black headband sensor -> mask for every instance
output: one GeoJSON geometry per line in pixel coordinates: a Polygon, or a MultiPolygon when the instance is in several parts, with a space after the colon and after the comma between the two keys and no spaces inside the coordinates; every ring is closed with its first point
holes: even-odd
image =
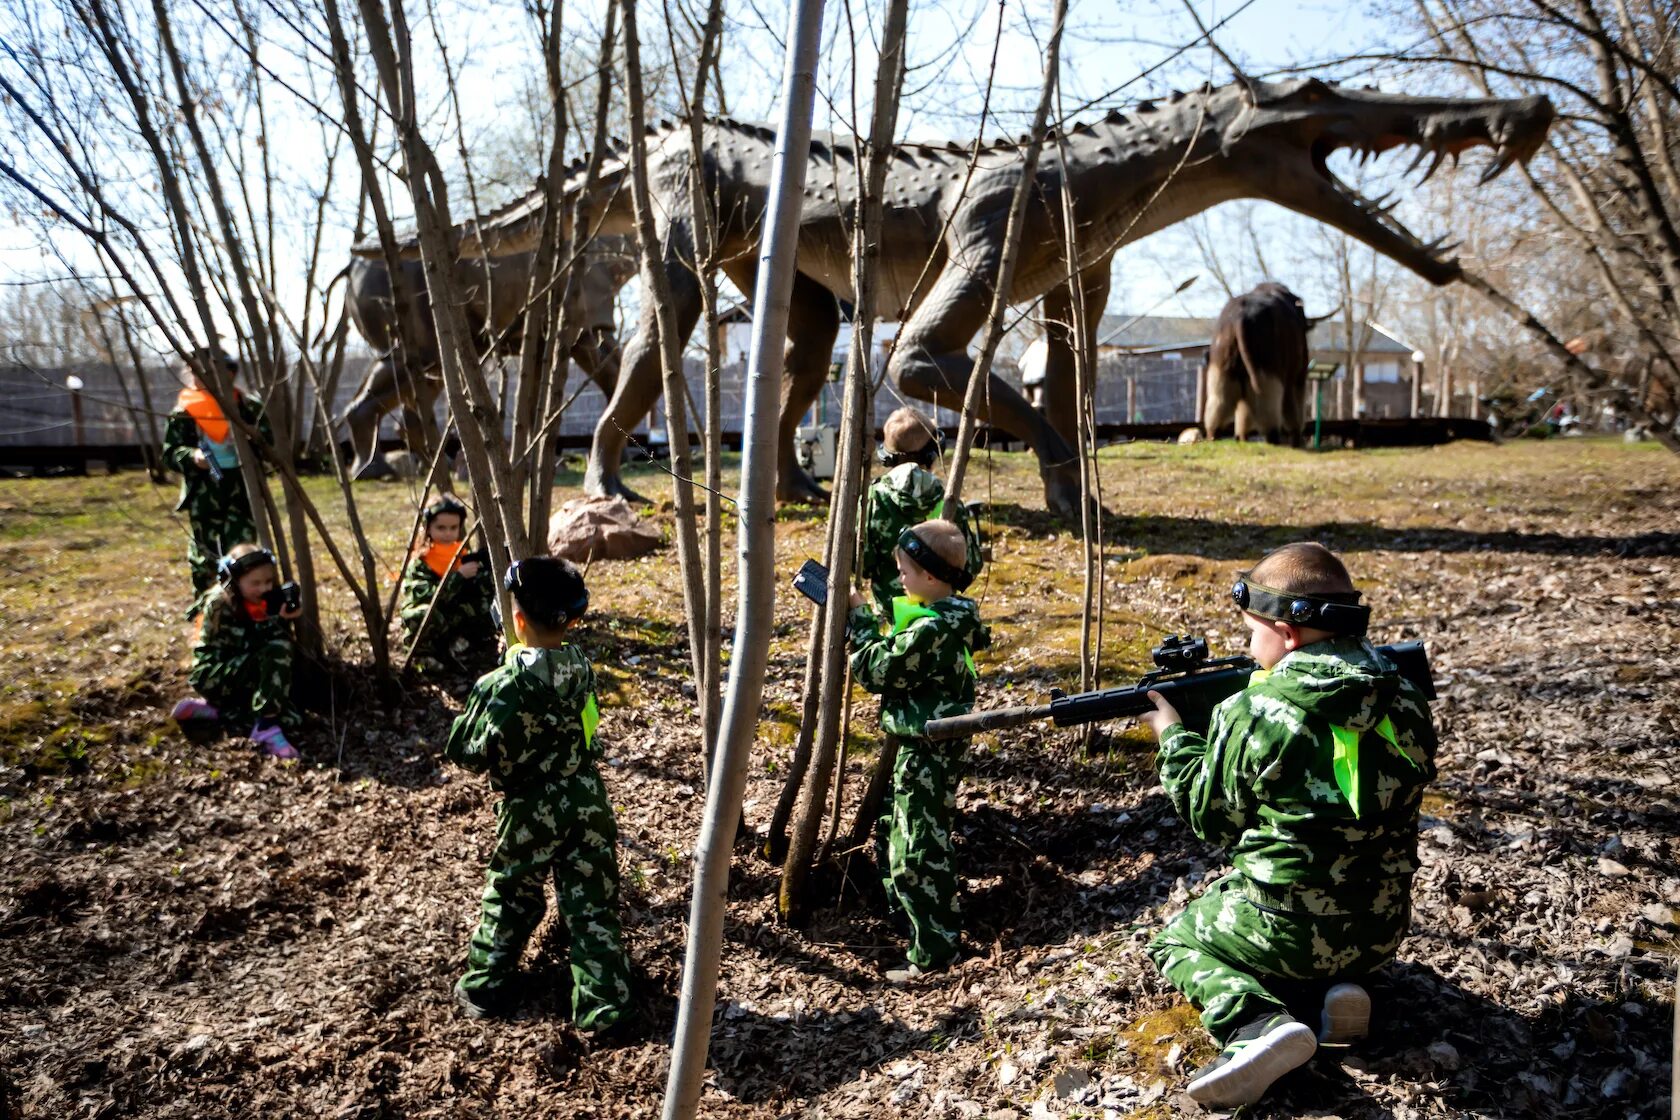
{"type": "Polygon", "coordinates": [[[877,460],[885,467],[890,469],[905,463],[912,463],[925,469],[932,466],[940,454],[940,445],[937,438],[933,438],[916,451],[898,451],[890,450],[883,444],[877,448],[877,460]]]}
{"type": "Polygon", "coordinates": [[[223,586],[234,586],[243,575],[263,566],[278,566],[274,555],[266,549],[260,547],[236,557],[224,556],[219,559],[217,566],[218,579],[223,586]]]}
{"type": "Polygon", "coordinates": [[[437,517],[444,514],[454,514],[465,523],[467,512],[466,506],[457,498],[446,495],[431,503],[424,511],[424,522],[428,530],[437,517]]]}
{"type": "Polygon", "coordinates": [[[1363,637],[1368,629],[1372,608],[1359,604],[1360,592],[1306,594],[1281,591],[1253,583],[1243,571],[1232,588],[1232,597],[1239,609],[1262,618],[1327,631],[1341,636],[1363,637]]]}
{"type": "Polygon", "coordinates": [[[503,586],[514,598],[522,610],[538,624],[550,627],[557,627],[579,619],[587,612],[590,599],[588,590],[581,577],[577,578],[575,588],[560,586],[550,586],[539,591],[524,575],[525,561],[515,561],[508,567],[503,579],[503,586]],[[551,602],[550,597],[557,592],[567,601],[560,603],[551,602]]]}
{"type": "Polygon", "coordinates": [[[904,552],[911,561],[934,578],[948,584],[956,591],[963,591],[971,584],[973,577],[964,566],[953,566],[929,544],[917,535],[913,529],[908,528],[902,531],[896,542],[896,547],[904,552]]]}

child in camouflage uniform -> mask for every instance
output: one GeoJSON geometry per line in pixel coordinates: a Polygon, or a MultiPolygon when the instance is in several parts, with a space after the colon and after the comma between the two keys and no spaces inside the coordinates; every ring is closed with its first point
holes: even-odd
{"type": "Polygon", "coordinates": [[[412,650],[410,657],[422,665],[453,661],[456,643],[463,641],[470,647],[486,648],[498,631],[490,616],[494,590],[478,559],[463,559],[463,535],[466,507],[454,496],[445,495],[427,507],[424,513],[425,545],[412,556],[402,576],[400,614],[404,645],[412,650]]]}
{"type": "MultiPolygon", "coordinates": [[[[940,515],[944,497],[943,483],[929,468],[938,458],[939,446],[932,421],[918,410],[902,407],[891,414],[883,426],[883,440],[879,457],[889,471],[873,483],[868,492],[859,569],[862,577],[870,583],[878,613],[884,618],[891,615],[893,600],[904,593],[895,560],[899,536],[907,528],[940,515]]],[[[979,542],[962,508],[950,513],[963,532],[965,543],[964,567],[972,581],[983,566],[979,542]]]]}
{"type": "Polygon", "coordinates": [[[890,632],[881,633],[876,616],[858,591],[852,590],[848,633],[854,650],[850,662],[854,680],[866,690],[881,694],[881,729],[898,744],[890,800],[881,817],[876,843],[889,905],[902,912],[910,928],[907,967],[886,972],[895,984],[948,966],[958,954],[961,927],[959,893],[953,839],[965,742],[934,742],[921,737],[926,721],[966,713],[974,707],[976,673],[971,653],[991,644],[974,601],[955,594],[969,584],[964,533],[953,522],[933,519],[902,531],[894,553],[905,594],[893,600],[890,632]]]}
{"type": "Polygon", "coordinates": [[[289,622],[303,612],[282,603],[276,593],[276,564],[273,555],[254,544],[239,544],[218,564],[219,587],[206,592],[194,607],[202,615],[188,680],[202,698],[190,697],[177,702],[170,715],[178,722],[253,719],[250,738],[268,756],[287,762],[299,756],[285,735],[283,724],[297,725],[297,713],[291,701],[292,653],[289,622]]]}
{"type": "Polygon", "coordinates": [[[1368,1033],[1371,997],[1357,981],[1394,956],[1409,927],[1418,815],[1423,789],[1433,779],[1436,738],[1425,696],[1364,638],[1370,616],[1341,561],[1320,545],[1300,542],[1270,553],[1232,588],[1250,634],[1249,653],[1260,666],[1246,689],[1216,707],[1207,737],[1186,730],[1170,703],[1151,692],[1157,710],[1145,718],[1158,737],[1161,781],[1179,814],[1202,839],[1231,846],[1234,871],[1215,882],[1151,942],[1148,953],[1163,973],[1201,1011],[1202,1022],[1224,1049],[1215,1061],[1192,1076],[1188,1094],[1205,1105],[1227,1107],[1255,1102],[1278,1077],[1310,1060],[1318,1043],[1348,1043],[1368,1033]],[[1285,993],[1323,993],[1318,1034],[1289,1015],[1285,993]]]}
{"type": "Polygon", "coordinates": [[[453,989],[458,1006],[472,1018],[510,1014],[518,1001],[519,958],[545,912],[544,881],[553,875],[558,906],[570,938],[573,1019],[582,1031],[606,1031],[630,1015],[629,967],[622,940],[618,908],[617,831],[612,806],[597,769],[594,737],[598,716],[593,669],[580,650],[565,639],[566,630],[587,610],[588,593],[576,568],[564,560],[540,556],[513,564],[504,581],[514,600],[513,627],[519,641],[508,650],[503,665],[479,679],[450,732],[444,756],[467,769],[487,774],[492,787],[505,795],[496,808],[496,843],[490,859],[479,924],[470,942],[466,970],[453,989]]]}
{"type": "MultiPolygon", "coordinates": [[[[229,420],[204,386],[193,363],[188,362],[182,371],[190,386],[182,390],[166,424],[162,453],[164,464],[183,476],[176,510],[186,510],[190,528],[188,554],[196,601],[188,617],[195,615],[200,597],[215,584],[218,560],[236,544],[256,537],[252,512],[229,420]]],[[[272,432],[260,402],[234,391],[241,418],[258,429],[264,439],[272,442],[272,432]]],[[[209,354],[197,359],[223,362],[231,381],[238,364],[225,354],[209,354]]]]}

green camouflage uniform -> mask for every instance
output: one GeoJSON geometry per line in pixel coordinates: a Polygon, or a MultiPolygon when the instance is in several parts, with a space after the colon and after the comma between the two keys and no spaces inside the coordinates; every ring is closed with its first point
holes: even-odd
{"type": "MultiPolygon", "coordinates": [[[[217,481],[210,470],[197,468],[192,457],[200,448],[201,428],[187,412],[177,408],[168,418],[162,449],[163,464],[183,475],[176,511],[186,510],[191,532],[187,551],[195,592],[199,595],[217,584],[216,569],[219,559],[238,544],[256,540],[252,509],[239,465],[222,468],[222,479],[217,481]]],[[[272,442],[272,431],[259,400],[242,394],[238,398],[239,413],[246,422],[257,427],[266,441],[272,442]]]]}
{"type": "Polygon", "coordinates": [[[1154,938],[1148,950],[1157,967],[1202,1013],[1203,1024],[1220,1043],[1253,1019],[1285,1009],[1278,992],[1305,982],[1357,979],[1393,957],[1410,925],[1410,884],[1416,868],[1416,829],[1422,791],[1435,775],[1436,737],[1424,695],[1364,639],[1337,637],[1290,653],[1270,672],[1256,671],[1247,689],[1217,706],[1206,738],[1174,724],[1162,736],[1157,760],[1163,785],[1178,812],[1199,837],[1232,848],[1233,868],[1154,938]]]}
{"type": "Polygon", "coordinates": [[[293,648],[290,622],[271,612],[264,621],[252,621],[241,603],[230,603],[219,586],[202,595],[193,609],[203,617],[189,672],[189,684],[218,710],[223,720],[233,722],[267,716],[278,718],[282,725],[297,726],[297,713],[291,698],[293,648]]]}
{"type": "Polygon", "coordinates": [[[932,741],[921,737],[926,721],[970,712],[974,704],[976,675],[970,651],[987,648],[991,639],[973,600],[954,595],[924,607],[903,596],[895,601],[892,632],[882,635],[873,612],[866,604],[850,611],[849,632],[854,651],[850,663],[855,681],[868,691],[881,694],[882,730],[899,741],[890,801],[884,809],[877,833],[877,851],[889,904],[901,909],[911,928],[908,960],[926,972],[947,965],[958,953],[961,919],[953,840],[957,813],[956,797],[966,749],[965,741],[932,741]]]}
{"type": "Polygon", "coordinates": [[[516,979],[523,949],[545,913],[543,882],[552,873],[558,906],[570,936],[573,1019],[582,1030],[610,1027],[629,1010],[629,971],[618,914],[617,828],[610,801],[597,769],[593,737],[597,715],[593,671],[581,652],[570,644],[555,648],[510,647],[502,665],[479,679],[451,730],[444,757],[470,770],[487,774],[492,787],[505,795],[496,808],[496,844],[490,859],[479,925],[471,940],[462,988],[492,999],[516,979]]]}
{"type": "Polygon", "coordinates": [[[496,634],[490,611],[495,592],[492,581],[483,565],[475,578],[463,578],[458,569],[449,571],[441,581],[421,554],[410,559],[402,578],[399,610],[405,647],[413,647],[412,657],[426,656],[435,651],[447,653],[456,639],[463,637],[474,643],[485,643],[496,634]],[[417,633],[425,640],[415,647],[417,633]],[[430,606],[435,597],[438,601],[435,607],[430,606]]]}
{"type": "MultiPolygon", "coordinates": [[[[894,598],[905,594],[894,557],[897,541],[903,530],[941,516],[944,488],[939,478],[926,469],[912,463],[903,463],[893,468],[873,483],[869,490],[864,524],[863,553],[859,562],[862,576],[870,582],[878,614],[882,617],[890,617],[894,598]]],[[[962,529],[967,545],[966,571],[977,576],[983,563],[978,538],[967,520],[966,512],[960,507],[952,511],[951,519],[962,529]]]]}

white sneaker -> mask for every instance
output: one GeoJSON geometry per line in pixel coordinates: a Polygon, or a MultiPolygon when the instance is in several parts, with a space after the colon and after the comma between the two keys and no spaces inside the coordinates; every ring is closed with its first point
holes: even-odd
{"type": "Polygon", "coordinates": [[[1190,1097],[1202,1105],[1227,1108],[1251,1104],[1259,1100],[1277,1079],[1308,1062],[1316,1052],[1317,1044],[1312,1031],[1285,1013],[1256,1020],[1233,1035],[1215,1060],[1192,1075],[1187,1089],[1190,1097]]]}
{"type": "Polygon", "coordinates": [[[1358,984],[1340,983],[1329,988],[1324,999],[1318,1042],[1325,1045],[1346,1045],[1365,1038],[1369,1033],[1372,1002],[1368,992],[1358,984]]]}

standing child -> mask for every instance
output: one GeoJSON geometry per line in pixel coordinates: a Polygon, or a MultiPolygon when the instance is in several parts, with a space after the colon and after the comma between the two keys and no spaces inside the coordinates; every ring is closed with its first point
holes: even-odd
{"type": "MultiPolygon", "coordinates": [[[[940,455],[933,421],[916,409],[902,407],[891,414],[883,426],[883,440],[879,458],[889,471],[871,485],[867,497],[862,554],[859,560],[860,575],[870,583],[877,610],[883,618],[891,615],[893,599],[905,593],[894,558],[901,532],[938,515],[944,499],[944,486],[930,468],[940,455]]],[[[982,558],[978,540],[963,511],[952,511],[965,540],[964,569],[971,581],[981,570],[982,558]]]]}
{"type": "Polygon", "coordinates": [[[404,645],[411,649],[410,657],[447,663],[453,660],[456,642],[482,648],[492,642],[497,631],[490,612],[495,592],[478,559],[463,559],[466,506],[453,496],[444,495],[424,510],[424,541],[406,567],[402,578],[400,613],[404,645]]]}
{"type": "MultiPolygon", "coordinates": [[[[230,423],[201,380],[195,362],[185,363],[181,374],[189,385],[182,389],[167,422],[162,453],[164,464],[182,475],[182,485],[176,509],[186,511],[190,528],[188,556],[196,600],[188,618],[197,612],[200,597],[216,583],[218,560],[235,545],[256,536],[251,508],[230,423]]],[[[240,416],[271,442],[272,433],[260,402],[233,390],[240,416]]],[[[195,361],[221,361],[231,381],[238,368],[234,359],[222,353],[202,352],[195,361]]]]}
{"type": "Polygon", "coordinates": [[[285,724],[297,725],[297,713],[291,702],[292,653],[289,622],[302,614],[300,604],[285,602],[282,590],[276,588],[276,562],[271,552],[246,542],[236,546],[218,564],[219,587],[206,592],[194,609],[202,615],[188,680],[200,696],[183,699],[174,706],[171,716],[180,724],[195,720],[253,721],[250,738],[267,756],[286,761],[299,757],[283,730],[285,724]]]}
{"type": "Polygon", "coordinates": [[[1158,738],[1160,779],[1179,814],[1202,839],[1231,847],[1234,871],[1215,882],[1151,942],[1148,953],[1162,972],[1201,1012],[1202,1022],[1223,1049],[1215,1061],[1192,1075],[1187,1092],[1204,1106],[1231,1107],[1256,1102],[1277,1078],[1311,1059],[1318,1042],[1346,1044],[1368,1033],[1371,1001],[1359,980],[1394,956],[1409,927],[1418,817],[1423,789],[1433,779],[1436,738],[1425,696],[1364,638],[1370,615],[1341,560],[1320,544],[1296,543],[1269,553],[1232,588],[1250,636],[1249,653],[1260,666],[1245,690],[1216,707],[1206,737],[1187,730],[1170,704],[1152,691],[1157,711],[1144,718],[1158,738]],[[1284,996],[1304,983],[1323,998],[1318,1034],[1290,1016],[1284,996]]]}
{"type": "Polygon", "coordinates": [[[877,848],[889,905],[902,911],[910,927],[907,967],[887,971],[888,980],[898,983],[947,967],[959,953],[961,924],[958,877],[953,843],[965,742],[935,742],[921,737],[927,721],[967,713],[974,706],[976,670],[971,653],[991,643],[975,602],[955,593],[969,584],[964,533],[951,521],[931,520],[903,530],[893,554],[905,594],[892,601],[891,631],[882,634],[876,616],[858,591],[852,590],[849,632],[854,651],[850,662],[855,682],[881,696],[882,731],[898,743],[890,799],[880,819],[877,848]]]}
{"type": "Polygon", "coordinates": [[[518,971],[522,952],[545,912],[544,881],[552,875],[559,909],[570,936],[573,1020],[584,1031],[602,1031],[622,1022],[630,1013],[629,965],[623,946],[618,910],[617,829],[612,807],[597,769],[593,739],[598,717],[593,670],[581,651],[567,641],[566,631],[587,609],[588,594],[581,576],[568,561],[541,556],[512,564],[503,583],[513,597],[516,644],[508,650],[503,665],[479,679],[450,732],[444,757],[471,771],[485,773],[504,799],[496,806],[496,843],[490,859],[479,924],[469,945],[467,970],[454,987],[456,1002],[473,1018],[509,1014],[519,999],[518,971]]]}

